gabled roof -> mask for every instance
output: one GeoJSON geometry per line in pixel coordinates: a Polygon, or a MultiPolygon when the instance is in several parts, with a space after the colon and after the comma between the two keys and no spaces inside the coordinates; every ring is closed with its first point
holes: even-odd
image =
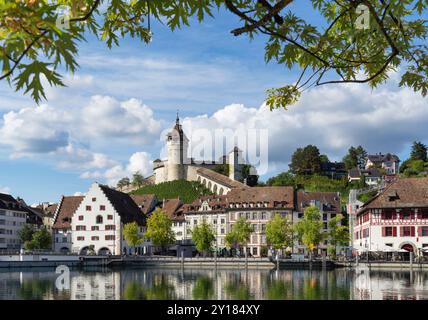
{"type": "Polygon", "coordinates": [[[183,205],[183,209],[185,213],[198,213],[201,207],[204,202],[208,202],[207,203],[211,209],[210,211],[203,211],[205,215],[211,213],[216,214],[220,212],[225,212],[225,211],[228,206],[228,204],[226,200],[226,195],[207,195],[209,196],[204,196],[197,199],[190,204],[183,205]]]}
{"type": "Polygon", "coordinates": [[[359,212],[360,213],[364,212],[369,209],[399,208],[422,207],[428,207],[428,177],[423,177],[421,178],[405,178],[397,179],[384,189],[383,191],[367,202],[362,206],[359,212]]]}
{"type": "Polygon", "coordinates": [[[168,199],[163,202],[162,206],[162,210],[166,212],[170,218],[174,221],[184,221],[185,219],[183,209],[183,202],[179,199],[168,199]]]}
{"type": "Polygon", "coordinates": [[[331,211],[341,213],[341,209],[340,194],[333,192],[308,192],[302,191],[297,193],[297,210],[300,212],[304,212],[305,208],[309,206],[315,202],[319,202],[320,206],[323,211],[331,211]]]}
{"type": "Polygon", "coordinates": [[[148,214],[151,210],[155,204],[156,200],[156,196],[153,194],[146,194],[142,195],[130,195],[130,196],[144,214],[148,214]]]}
{"type": "Polygon", "coordinates": [[[76,211],[83,200],[85,196],[63,196],[58,206],[54,216],[54,220],[52,228],[57,229],[67,229],[71,228],[71,219],[73,215],[76,211]]]}
{"type": "Polygon", "coordinates": [[[294,188],[289,186],[280,187],[265,187],[239,188],[233,189],[226,195],[226,199],[228,203],[255,203],[259,202],[263,203],[268,202],[268,208],[283,208],[294,209],[294,188]]]}
{"type": "Polygon", "coordinates": [[[28,212],[28,211],[24,205],[23,205],[11,195],[7,194],[0,193],[0,209],[4,209],[8,210],[19,211],[28,212]]]}
{"type": "Polygon", "coordinates": [[[207,168],[198,168],[197,171],[198,174],[222,185],[229,188],[249,188],[249,187],[242,183],[238,181],[230,179],[230,178],[224,175],[207,168]]]}
{"type": "Polygon", "coordinates": [[[131,196],[125,193],[112,189],[107,186],[98,184],[99,186],[121,218],[121,222],[125,223],[136,222],[140,225],[145,225],[146,220],[144,215],[138,206],[131,197],[131,196]]]}
{"type": "Polygon", "coordinates": [[[380,163],[388,161],[392,161],[397,162],[401,160],[395,154],[391,154],[389,153],[385,155],[381,154],[368,155],[367,157],[371,162],[376,163],[380,163]]]}

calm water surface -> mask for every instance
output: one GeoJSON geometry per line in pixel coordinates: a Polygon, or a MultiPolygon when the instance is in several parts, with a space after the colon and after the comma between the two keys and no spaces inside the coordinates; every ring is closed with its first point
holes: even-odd
{"type": "Polygon", "coordinates": [[[12,272],[4,270],[0,272],[0,299],[70,299],[77,300],[106,299],[110,300],[121,299],[129,300],[142,299],[262,299],[274,300],[279,299],[291,300],[296,299],[338,300],[361,299],[428,299],[428,272],[351,270],[341,269],[330,271],[287,270],[276,271],[264,270],[216,270],[156,268],[152,269],[142,269],[110,270],[98,270],[88,271],[72,270],[70,274],[70,285],[68,289],[57,290],[55,283],[58,276],[53,270],[12,272]]]}

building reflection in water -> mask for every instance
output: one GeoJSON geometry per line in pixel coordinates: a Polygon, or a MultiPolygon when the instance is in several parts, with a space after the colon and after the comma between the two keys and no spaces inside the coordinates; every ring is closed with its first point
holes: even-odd
{"type": "Polygon", "coordinates": [[[283,300],[298,299],[302,300],[395,299],[428,299],[428,273],[403,271],[372,271],[361,269],[354,270],[340,269],[333,271],[287,270],[243,270],[168,268],[135,268],[137,269],[85,271],[72,270],[70,274],[70,290],[58,290],[55,286],[55,281],[58,275],[53,271],[9,272],[0,272],[0,299],[39,299],[108,300],[145,300],[166,299],[217,300],[229,299],[250,300],[254,299],[283,300]]]}
{"type": "Polygon", "coordinates": [[[353,286],[353,299],[358,300],[423,300],[428,299],[428,273],[419,271],[397,271],[378,271],[370,270],[367,268],[357,268],[355,271],[355,286],[353,286]]]}

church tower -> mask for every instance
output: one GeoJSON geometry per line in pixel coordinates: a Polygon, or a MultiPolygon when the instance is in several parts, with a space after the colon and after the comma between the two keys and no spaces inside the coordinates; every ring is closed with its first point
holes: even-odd
{"type": "Polygon", "coordinates": [[[241,164],[243,163],[242,156],[242,152],[239,148],[235,146],[233,150],[229,153],[228,157],[229,157],[228,161],[229,165],[229,178],[233,180],[240,180],[242,177],[242,166],[241,164]]]}
{"type": "Polygon", "coordinates": [[[178,112],[177,114],[176,123],[172,130],[167,134],[168,163],[167,168],[168,181],[172,181],[176,180],[185,179],[185,164],[188,164],[187,157],[188,144],[189,140],[185,135],[180,124],[179,119],[178,112]]]}

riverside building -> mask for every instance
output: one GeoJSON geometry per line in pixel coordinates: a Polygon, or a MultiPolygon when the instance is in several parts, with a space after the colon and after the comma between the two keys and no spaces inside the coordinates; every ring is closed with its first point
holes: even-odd
{"type": "Polygon", "coordinates": [[[353,232],[353,247],[360,253],[370,251],[380,251],[387,252],[405,250],[403,251],[412,252],[416,255],[426,255],[428,250],[428,177],[422,178],[408,178],[398,179],[385,188],[384,190],[363,205],[359,210],[356,215],[353,232]]]}

